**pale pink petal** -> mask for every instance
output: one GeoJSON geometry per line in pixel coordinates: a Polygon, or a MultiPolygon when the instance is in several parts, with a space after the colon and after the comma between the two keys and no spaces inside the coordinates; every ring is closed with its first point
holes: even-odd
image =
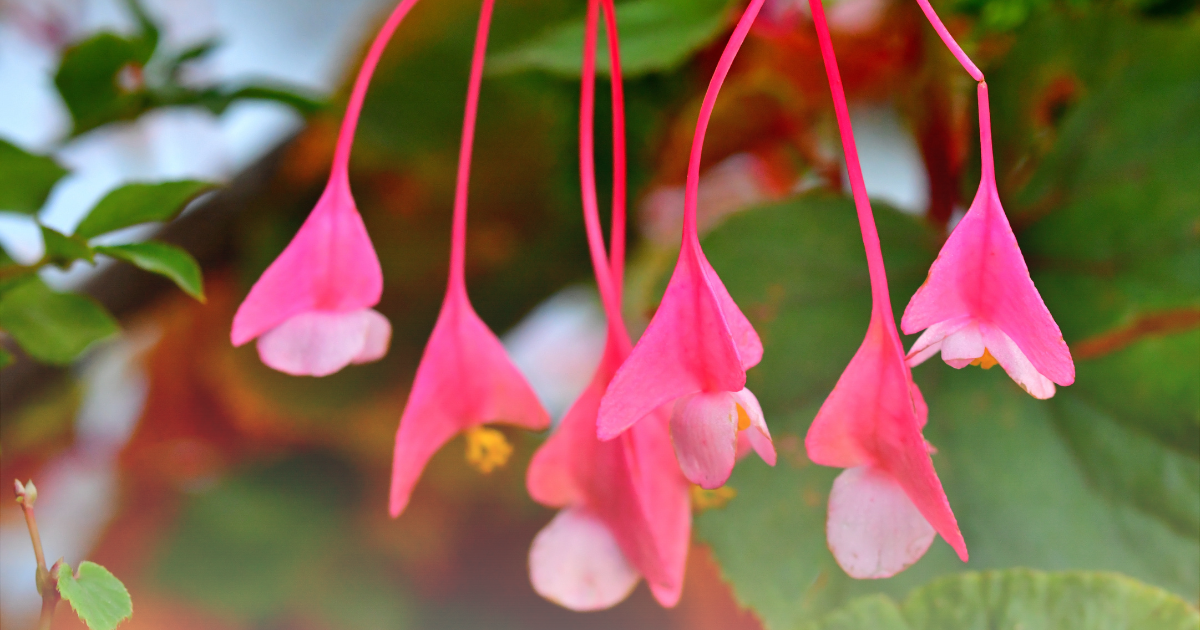
{"type": "Polygon", "coordinates": [[[1054,383],[1038,372],[1016,344],[1002,331],[992,326],[986,326],[984,334],[988,349],[992,355],[1014,381],[1035,398],[1046,399],[1053,397],[1056,391],[1054,383]]]}
{"type": "Polygon", "coordinates": [[[384,356],[389,348],[392,331],[390,323],[383,315],[372,309],[368,309],[364,312],[369,322],[362,349],[352,362],[358,364],[376,361],[384,356]]]}
{"type": "Polygon", "coordinates": [[[835,480],[830,494],[827,524],[827,539],[829,547],[838,563],[849,576],[859,579],[874,579],[891,577],[920,559],[931,545],[936,533],[899,484],[885,473],[869,465],[844,470],[835,480]]]}
{"type": "MultiPolygon", "coordinates": [[[[683,396],[703,391],[738,391],[745,386],[745,372],[737,344],[726,317],[721,298],[711,283],[697,245],[685,240],[678,262],[660,305],[642,337],[614,377],[601,403],[598,419],[598,434],[602,440],[611,439],[654,410],[683,396]]],[[[748,335],[738,322],[737,326],[745,344],[748,335]]]]}
{"type": "Polygon", "coordinates": [[[448,293],[416,374],[396,437],[389,511],[395,517],[404,509],[420,474],[430,457],[455,434],[470,427],[491,422],[501,422],[536,430],[548,428],[550,419],[525,379],[512,364],[499,340],[478,317],[463,291],[451,289],[448,293]]]}
{"type": "Polygon", "coordinates": [[[608,608],[624,600],[632,592],[641,576],[626,558],[616,540],[603,522],[586,511],[575,508],[567,508],[560,511],[550,523],[538,533],[533,542],[529,555],[530,580],[534,588],[541,596],[566,608],[577,611],[594,611],[608,608]]]}
{"type": "Polygon", "coordinates": [[[378,345],[369,349],[378,355],[366,360],[374,360],[386,352],[388,337],[383,337],[381,345],[377,330],[381,325],[390,331],[390,326],[385,317],[370,309],[342,313],[317,311],[304,312],[290,318],[260,337],[256,346],[263,364],[290,375],[324,376],[337,372],[351,363],[364,354],[369,341],[378,345]]]}
{"type": "Polygon", "coordinates": [[[946,336],[957,331],[971,322],[971,317],[961,317],[935,324],[926,329],[909,350],[906,360],[910,367],[914,367],[920,364],[941,350],[942,343],[946,336]]]}
{"type": "Polygon", "coordinates": [[[738,412],[734,398],[727,392],[704,392],[684,397],[677,401],[670,421],[671,435],[679,465],[686,477],[694,483],[708,489],[718,488],[729,478],[736,460],[738,412]]]}
{"type": "Polygon", "coordinates": [[[349,312],[372,307],[379,302],[383,283],[380,265],[362,220],[356,209],[345,175],[334,174],[312,212],[290,243],[253,286],[235,315],[231,331],[231,343],[239,346],[275,328],[292,317],[306,311],[349,312]]]}
{"type": "Polygon", "coordinates": [[[777,458],[772,439],[760,405],[754,394],[748,389],[744,388],[740,391],[733,393],[734,400],[746,411],[752,425],[747,429],[739,432],[738,440],[739,458],[741,457],[741,445],[744,438],[760,457],[770,466],[775,466],[777,458]]]}
{"type": "Polygon", "coordinates": [[[978,324],[973,323],[947,336],[942,343],[942,359],[949,365],[957,369],[961,369],[984,355],[985,345],[978,324]]]}

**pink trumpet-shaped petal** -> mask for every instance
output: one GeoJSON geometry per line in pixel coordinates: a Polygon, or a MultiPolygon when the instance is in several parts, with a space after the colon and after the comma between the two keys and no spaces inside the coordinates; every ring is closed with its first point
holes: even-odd
{"type": "Polygon", "coordinates": [[[910,363],[916,365],[935,352],[928,349],[940,340],[943,359],[957,369],[984,355],[982,330],[993,329],[992,339],[1005,348],[985,346],[998,360],[997,351],[1007,355],[1002,365],[1015,380],[1037,397],[1053,396],[1053,386],[1047,387],[1044,379],[1065,386],[1074,382],[1074,364],[1062,334],[1034,285],[998,195],[993,164],[986,83],[979,84],[981,140],[984,164],[982,180],[973,204],[946,241],[926,280],[907,306],[900,327],[909,334],[928,329],[910,353],[910,363]],[[1042,379],[1032,377],[1025,366],[1030,366],[1042,379]],[[972,329],[965,322],[977,324],[972,329]]]}
{"type": "Polygon", "coordinates": [[[608,528],[601,520],[581,508],[565,508],[535,537],[529,555],[530,578],[535,591],[547,599],[569,609],[579,611],[592,611],[608,608],[622,601],[630,594],[640,578],[637,569],[631,565],[608,528]]]}
{"type": "Polygon", "coordinates": [[[312,311],[344,313],[367,309],[378,303],[382,290],[382,274],[379,262],[361,218],[356,209],[345,176],[334,175],[316,206],[291,242],[254,285],[235,315],[231,335],[232,345],[239,346],[267,332],[299,314],[312,311]]]}
{"type": "Polygon", "coordinates": [[[257,346],[262,363],[279,371],[293,375],[325,376],[336,372],[352,363],[363,363],[377,360],[385,354],[390,341],[391,327],[387,319],[371,308],[348,312],[306,311],[291,318],[259,337],[257,346]]]}
{"type": "Polygon", "coordinates": [[[827,528],[829,547],[841,567],[852,577],[859,579],[874,579],[891,577],[918,560],[928,549],[937,533],[911,501],[903,488],[890,476],[869,465],[845,469],[834,482],[829,500],[827,528]]]}
{"type": "Polygon", "coordinates": [[[501,343],[474,311],[463,292],[451,290],[447,297],[425,351],[404,411],[396,438],[390,499],[390,513],[394,517],[403,511],[422,470],[432,455],[460,431],[488,422],[501,422],[535,430],[545,429],[551,422],[531,388],[509,359],[501,343]]]}

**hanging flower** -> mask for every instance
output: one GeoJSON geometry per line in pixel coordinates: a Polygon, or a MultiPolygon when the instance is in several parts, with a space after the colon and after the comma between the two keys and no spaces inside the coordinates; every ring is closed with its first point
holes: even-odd
{"type": "Polygon", "coordinates": [[[941,535],[965,562],[969,554],[929,455],[929,448],[921,433],[927,418],[927,408],[907,366],[891,308],[882,253],[857,154],[846,101],[821,0],[809,0],[830,85],[851,186],[862,231],[871,284],[873,305],[870,324],[864,341],[817,414],[805,438],[808,457],[817,464],[846,468],[836,479],[830,495],[827,523],[827,541],[836,561],[852,578],[880,578],[893,576],[923,556],[937,533],[941,535]]]}
{"type": "Polygon", "coordinates": [[[467,431],[467,461],[485,473],[504,463],[512,451],[500,432],[481,425],[499,421],[534,430],[545,429],[551,421],[529,385],[510,360],[496,335],[483,323],[470,304],[465,287],[465,263],[467,198],[476,116],[494,0],[483,0],[475,43],[459,159],[448,288],[440,313],[422,358],[396,435],[390,496],[390,513],[394,518],[404,510],[422,470],[434,453],[459,432],[467,431]]]}
{"type": "Polygon", "coordinates": [[[615,372],[629,354],[631,345],[620,311],[624,248],[625,188],[624,113],[618,39],[612,0],[590,0],[584,49],[580,127],[580,150],[584,213],[590,252],[608,322],[606,351],[592,381],[568,411],[557,430],[535,454],[527,472],[527,486],[531,496],[544,505],[562,509],[534,539],[529,556],[530,579],[538,594],[574,611],[608,608],[625,599],[643,576],[661,605],[673,607],[680,597],[690,536],[689,486],[676,463],[670,443],[665,409],[660,409],[611,441],[600,441],[595,433],[599,403],[615,372]],[[612,70],[614,154],[613,233],[610,256],[606,256],[599,223],[594,168],[594,93],[596,30],[599,1],[603,2],[612,70]]]}
{"type": "Polygon", "coordinates": [[[403,0],[389,17],[371,45],[354,84],[338,138],[330,179],[316,206],[295,237],[256,282],[234,316],[230,342],[237,347],[257,338],[260,358],[267,366],[292,375],[324,376],[338,371],[349,364],[376,361],[386,353],[392,333],[389,321],[372,308],[379,302],[383,284],[381,267],[351,193],[348,171],[351,149],[367,88],[389,39],[417,0],[403,0]]]}
{"type": "Polygon", "coordinates": [[[600,405],[597,429],[600,439],[609,441],[663,405],[676,404],[671,423],[675,451],[687,477],[694,483],[710,489],[721,486],[729,476],[736,456],[738,431],[753,430],[759,434],[755,440],[765,461],[773,465],[776,457],[760,410],[753,412],[741,403],[754,399],[745,388],[747,370],[761,361],[762,347],[760,339],[703,254],[697,232],[697,208],[701,153],[705,132],[721,86],[764,0],[752,0],[738,23],[720,59],[702,103],[691,152],[685,195],[683,238],[678,261],[658,309],[632,353],[617,372],[600,405]]]}

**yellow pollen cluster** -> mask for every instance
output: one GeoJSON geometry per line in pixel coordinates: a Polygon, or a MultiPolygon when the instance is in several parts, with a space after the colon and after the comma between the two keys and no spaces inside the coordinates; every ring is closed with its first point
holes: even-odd
{"type": "Polygon", "coordinates": [[[467,440],[465,457],[469,465],[484,474],[488,474],[500,467],[504,466],[513,452],[513,448],[508,442],[502,432],[482,426],[477,426],[468,430],[465,434],[467,440]]]}
{"type": "Polygon", "coordinates": [[[991,355],[989,351],[985,348],[984,354],[976,360],[972,361],[970,365],[976,366],[980,366],[981,368],[986,370],[998,364],[998,361],[991,355]]]}
{"type": "Polygon", "coordinates": [[[697,485],[692,485],[690,489],[692,507],[695,512],[700,512],[712,509],[718,509],[722,508],[731,500],[736,497],[737,493],[735,489],[727,486],[723,486],[711,490],[705,489],[697,485]]]}
{"type": "Polygon", "coordinates": [[[739,432],[750,427],[751,423],[751,420],[748,414],[740,404],[736,404],[737,409],[738,423],[737,428],[739,432]]]}

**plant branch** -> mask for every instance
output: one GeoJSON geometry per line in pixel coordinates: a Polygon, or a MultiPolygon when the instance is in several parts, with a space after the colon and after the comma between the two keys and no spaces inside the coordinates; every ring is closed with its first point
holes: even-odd
{"type": "Polygon", "coordinates": [[[39,630],[50,630],[55,609],[60,597],[57,586],[56,576],[58,563],[55,564],[55,572],[51,572],[47,567],[34,511],[34,504],[37,498],[37,490],[31,480],[23,485],[16,479],[14,485],[16,501],[22,508],[31,539],[37,563],[37,568],[35,580],[39,594],[42,598],[41,612],[38,626],[39,630]]]}

